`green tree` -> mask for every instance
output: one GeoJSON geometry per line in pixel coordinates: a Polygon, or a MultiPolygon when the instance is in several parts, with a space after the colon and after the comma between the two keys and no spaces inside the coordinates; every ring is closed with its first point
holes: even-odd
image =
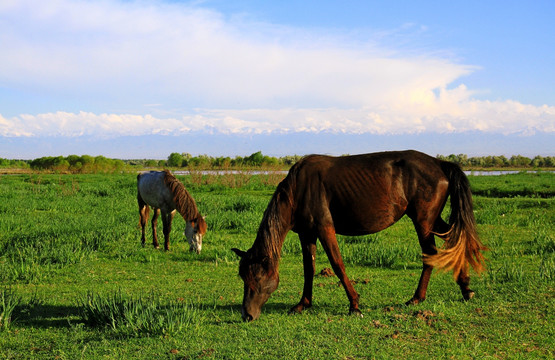
{"type": "Polygon", "coordinates": [[[195,157],[191,157],[188,161],[188,166],[195,167],[200,167],[205,168],[210,166],[212,162],[211,158],[207,155],[200,155],[195,157]]]}
{"type": "Polygon", "coordinates": [[[511,166],[520,167],[526,167],[530,165],[531,161],[528,157],[526,157],[519,155],[515,155],[517,156],[512,156],[509,161],[509,162],[511,166]]]}
{"type": "Polygon", "coordinates": [[[264,158],[264,157],[261,151],[259,151],[257,152],[252,154],[246,159],[247,161],[245,162],[249,165],[256,166],[261,166],[263,162],[264,158]]]}
{"type": "Polygon", "coordinates": [[[273,166],[278,165],[279,161],[276,157],[264,156],[263,159],[262,164],[268,166],[273,166]]]}
{"type": "Polygon", "coordinates": [[[181,154],[177,153],[171,153],[168,158],[166,165],[169,167],[181,167],[183,163],[183,157],[181,154]]]}

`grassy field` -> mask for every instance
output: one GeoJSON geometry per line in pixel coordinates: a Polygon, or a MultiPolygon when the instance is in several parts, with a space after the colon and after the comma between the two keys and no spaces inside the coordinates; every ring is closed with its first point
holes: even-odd
{"type": "Polygon", "coordinates": [[[189,253],[183,235],[184,221],[176,215],[169,252],[140,246],[135,175],[61,175],[29,174],[0,176],[0,358],[5,359],[274,359],[356,359],[411,358],[500,359],[554,358],[555,343],[555,173],[470,177],[475,197],[475,212],[482,240],[488,247],[488,271],[480,277],[473,277],[471,286],[477,297],[465,303],[450,273],[433,273],[426,302],[410,308],[402,305],[413,295],[421,271],[420,250],[412,224],[407,218],[379,234],[362,237],[340,237],[340,244],[349,275],[361,297],[362,319],[348,316],[348,300],[336,277],[324,271],[330,267],[321,247],[318,252],[314,296],[314,306],[301,315],[289,316],[286,311],[299,300],[303,283],[300,247],[296,234],[290,232],[284,244],[280,270],[280,286],[263,309],[260,320],[252,323],[241,322],[242,280],[237,276],[238,260],[229,248],[250,248],[262,214],[281,175],[179,176],[197,201],[201,213],[206,214],[209,227],[201,255],[189,253]]]}

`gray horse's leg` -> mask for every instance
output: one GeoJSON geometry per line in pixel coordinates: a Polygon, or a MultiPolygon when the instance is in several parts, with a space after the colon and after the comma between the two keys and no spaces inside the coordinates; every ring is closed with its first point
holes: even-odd
{"type": "Polygon", "coordinates": [[[174,212],[173,211],[168,213],[163,211],[162,212],[163,230],[165,242],[164,245],[165,250],[168,251],[169,249],[170,236],[172,221],[174,216],[174,212]]]}
{"type": "Polygon", "coordinates": [[[146,242],[145,229],[149,216],[149,211],[150,209],[148,205],[139,196],[138,198],[139,208],[141,232],[141,243],[144,248],[146,242]]]}
{"type": "Polygon", "coordinates": [[[158,243],[156,227],[157,227],[157,220],[160,213],[160,209],[156,208],[155,208],[153,212],[153,217],[151,222],[152,226],[153,240],[153,244],[154,248],[158,249],[159,247],[159,243],[158,243]]]}

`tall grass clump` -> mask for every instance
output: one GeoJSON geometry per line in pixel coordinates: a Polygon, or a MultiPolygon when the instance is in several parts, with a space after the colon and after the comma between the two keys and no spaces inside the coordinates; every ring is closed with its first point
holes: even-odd
{"type": "Polygon", "coordinates": [[[488,272],[488,277],[491,282],[499,285],[506,284],[523,284],[525,280],[527,275],[523,265],[511,260],[504,260],[499,266],[495,268],[491,268],[488,272]]]}
{"type": "Polygon", "coordinates": [[[43,279],[45,275],[45,273],[49,271],[51,266],[48,265],[42,266],[33,258],[24,257],[20,251],[17,259],[7,259],[5,255],[0,261],[0,282],[9,281],[7,282],[20,281],[26,283],[30,283],[37,282],[43,279]]]}
{"type": "Polygon", "coordinates": [[[541,263],[539,267],[539,273],[540,279],[547,281],[554,281],[555,279],[555,255],[550,255],[552,256],[547,256],[543,257],[541,263]]]}
{"type": "Polygon", "coordinates": [[[0,332],[7,331],[12,323],[12,316],[15,309],[21,302],[21,298],[12,291],[13,290],[2,289],[0,293],[0,332]]]}
{"type": "Polygon", "coordinates": [[[89,292],[80,302],[81,315],[85,324],[97,328],[107,328],[121,334],[133,336],[165,335],[178,333],[202,323],[205,315],[205,310],[199,308],[193,304],[182,301],[171,301],[165,303],[153,293],[146,297],[130,297],[123,295],[121,290],[112,294],[100,295],[89,292]]]}
{"type": "Polygon", "coordinates": [[[254,190],[256,191],[263,190],[273,191],[279,182],[285,178],[286,174],[274,171],[268,171],[267,173],[253,174],[248,170],[243,170],[215,172],[214,174],[207,174],[202,171],[192,170],[186,175],[178,175],[179,180],[182,181],[186,188],[192,191],[204,190],[215,191],[227,191],[231,189],[254,190]]]}
{"type": "Polygon", "coordinates": [[[529,242],[529,246],[527,248],[526,253],[530,254],[539,255],[555,254],[555,238],[551,235],[546,227],[541,227],[534,231],[534,235],[533,239],[529,242]]]}
{"type": "Polygon", "coordinates": [[[261,198],[260,196],[248,195],[239,195],[235,193],[227,194],[211,194],[207,196],[203,196],[199,201],[200,206],[207,215],[208,232],[217,232],[226,231],[236,233],[256,233],[263,213],[267,205],[269,199],[261,198]]]}

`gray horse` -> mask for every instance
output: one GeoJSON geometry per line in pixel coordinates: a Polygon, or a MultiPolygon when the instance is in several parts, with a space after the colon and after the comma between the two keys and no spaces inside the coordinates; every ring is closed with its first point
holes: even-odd
{"type": "Polygon", "coordinates": [[[161,211],[163,226],[163,230],[165,241],[164,246],[165,250],[169,250],[169,240],[171,229],[171,224],[176,210],[180,213],[186,222],[185,235],[190,246],[190,251],[196,251],[196,253],[200,253],[202,246],[202,237],[206,232],[207,226],[203,216],[199,213],[195,202],[182,183],[178,181],[170,171],[166,170],[162,171],[157,171],[143,172],[137,176],[138,201],[140,218],[140,223],[142,231],[141,242],[144,247],[145,243],[145,226],[149,216],[150,205],[154,211],[152,222],[153,242],[154,248],[159,248],[156,229],[157,219],[161,211]]]}

